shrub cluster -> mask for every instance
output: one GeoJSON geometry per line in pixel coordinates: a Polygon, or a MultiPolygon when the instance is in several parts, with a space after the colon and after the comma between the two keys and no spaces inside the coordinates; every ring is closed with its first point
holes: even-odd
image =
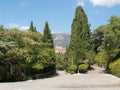
{"type": "Polygon", "coordinates": [[[40,33],[36,32],[26,31],[21,31],[14,29],[10,30],[6,30],[0,31],[0,67],[0,82],[12,82],[25,80],[34,79],[43,78],[48,77],[54,74],[56,70],[56,59],[53,47],[51,49],[51,43],[46,43],[42,41],[43,37],[40,33]]]}
{"type": "Polygon", "coordinates": [[[77,71],[77,66],[75,65],[71,65],[67,68],[67,72],[71,74],[75,74],[77,71]]]}
{"type": "Polygon", "coordinates": [[[78,70],[80,73],[86,73],[89,67],[88,64],[81,64],[77,67],[76,65],[71,65],[67,68],[67,72],[71,74],[73,74],[77,73],[78,70]]]}
{"type": "Polygon", "coordinates": [[[114,76],[120,77],[120,57],[118,60],[112,63],[110,63],[109,67],[111,74],[116,75],[114,76]]]}
{"type": "Polygon", "coordinates": [[[89,66],[86,64],[80,64],[78,67],[79,72],[82,73],[86,73],[88,69],[89,66]]]}

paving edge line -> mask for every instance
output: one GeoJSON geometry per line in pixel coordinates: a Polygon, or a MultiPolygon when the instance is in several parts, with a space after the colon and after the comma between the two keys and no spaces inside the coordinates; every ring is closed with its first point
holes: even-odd
{"type": "Polygon", "coordinates": [[[66,85],[58,86],[58,88],[93,88],[97,87],[102,88],[106,88],[110,87],[108,88],[113,87],[120,87],[120,83],[116,84],[110,84],[98,85],[66,85]]]}

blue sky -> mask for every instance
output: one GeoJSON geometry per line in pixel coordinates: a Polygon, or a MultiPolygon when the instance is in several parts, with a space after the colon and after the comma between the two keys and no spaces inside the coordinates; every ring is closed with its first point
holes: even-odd
{"type": "Polygon", "coordinates": [[[76,7],[79,5],[83,6],[83,8],[88,18],[89,24],[91,24],[91,28],[92,30],[96,28],[100,25],[108,23],[108,19],[113,15],[120,16],[120,0],[1,0],[0,5],[0,9],[1,13],[0,14],[0,25],[4,25],[4,27],[9,28],[15,28],[24,29],[28,29],[29,26],[31,21],[35,22],[34,23],[34,24],[39,32],[43,32],[45,21],[48,21],[49,23],[50,28],[52,32],[71,32],[71,28],[72,20],[73,20],[76,7]]]}

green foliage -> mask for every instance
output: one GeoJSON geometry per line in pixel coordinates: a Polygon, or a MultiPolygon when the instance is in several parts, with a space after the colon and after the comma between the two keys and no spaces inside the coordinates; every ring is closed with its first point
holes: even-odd
{"type": "Polygon", "coordinates": [[[89,47],[90,31],[87,19],[87,17],[83,9],[81,8],[83,7],[78,6],[76,9],[75,16],[73,20],[71,33],[70,44],[68,49],[67,49],[68,51],[67,56],[70,56],[69,59],[72,58],[73,60],[73,64],[77,65],[78,67],[79,63],[84,62],[85,59],[88,59],[86,55],[86,52],[88,52],[89,47]]]}
{"type": "Polygon", "coordinates": [[[0,51],[0,60],[4,58],[4,54],[0,51]]]}
{"type": "Polygon", "coordinates": [[[34,21],[31,21],[29,31],[36,32],[37,32],[36,27],[34,27],[33,22],[34,21]]]}
{"type": "Polygon", "coordinates": [[[109,63],[114,61],[119,58],[120,58],[120,17],[112,16],[109,20],[110,23],[108,27],[109,30],[107,30],[104,36],[104,47],[108,57],[106,70],[109,70],[108,65],[109,67],[109,63]]]}
{"type": "Polygon", "coordinates": [[[103,52],[99,52],[95,57],[95,58],[94,62],[98,64],[98,66],[100,66],[103,67],[101,66],[106,67],[107,65],[107,60],[108,58],[106,52],[105,51],[103,52]]]}
{"type": "Polygon", "coordinates": [[[3,31],[4,30],[4,26],[2,25],[0,25],[0,31],[3,31]]]}
{"type": "Polygon", "coordinates": [[[118,77],[120,77],[120,57],[118,60],[109,64],[109,66],[110,72],[114,75],[118,77]]]}
{"type": "Polygon", "coordinates": [[[94,64],[95,54],[93,51],[91,51],[87,53],[87,57],[89,59],[85,61],[87,61],[87,64],[92,65],[90,64],[94,64]]]}
{"type": "Polygon", "coordinates": [[[88,64],[80,64],[78,67],[79,72],[84,73],[86,73],[88,69],[88,64]]]}
{"type": "Polygon", "coordinates": [[[12,29],[10,30],[5,30],[0,32],[0,68],[0,81],[3,82],[14,81],[18,81],[30,79],[34,79],[48,77],[50,76],[56,72],[56,66],[55,68],[56,63],[56,59],[54,51],[54,49],[49,47],[49,45],[48,45],[42,41],[43,38],[41,34],[37,32],[29,31],[20,31],[16,29],[12,29]]]}
{"type": "Polygon", "coordinates": [[[98,48],[101,47],[102,43],[103,44],[104,39],[104,35],[107,30],[108,26],[109,25],[102,25],[100,26],[96,29],[94,31],[92,36],[93,38],[93,42],[95,54],[99,53],[99,52],[98,48]]]}
{"type": "Polygon", "coordinates": [[[116,61],[116,59],[120,58],[120,17],[114,16],[112,16],[109,20],[109,24],[99,26],[94,32],[93,34],[94,40],[94,46],[95,46],[94,50],[96,55],[95,57],[95,61],[98,65],[106,67],[106,70],[109,71],[109,64],[112,62],[116,61]]]}
{"type": "Polygon", "coordinates": [[[48,45],[52,48],[54,48],[53,42],[53,38],[50,30],[48,22],[45,23],[44,31],[43,42],[47,44],[50,44],[48,45]]]}
{"type": "Polygon", "coordinates": [[[77,66],[75,65],[71,65],[67,68],[67,72],[71,74],[75,74],[77,70],[77,66]]]}
{"type": "Polygon", "coordinates": [[[64,56],[60,54],[56,54],[56,69],[59,70],[64,70],[65,69],[65,65],[66,63],[64,59],[64,56]]]}
{"type": "Polygon", "coordinates": [[[72,31],[71,29],[71,35],[69,47],[68,46],[67,51],[65,55],[66,59],[69,65],[70,63],[70,65],[74,64],[78,67],[79,64],[88,62],[89,64],[89,60],[91,64],[93,60],[92,60],[94,56],[93,53],[94,53],[92,49],[89,48],[92,48],[92,45],[89,45],[93,42],[92,41],[90,37],[90,31],[88,22],[87,17],[82,7],[80,6],[79,5],[76,9],[75,16],[73,20],[73,22],[71,27],[72,31]],[[90,52],[92,56],[91,60],[90,58],[90,52]]]}
{"type": "Polygon", "coordinates": [[[54,50],[53,40],[51,32],[49,26],[48,22],[45,23],[44,31],[44,35],[41,34],[37,32],[36,27],[35,28],[32,21],[31,21],[29,30],[27,31],[23,31],[16,29],[11,29],[9,30],[5,29],[1,24],[0,27],[0,82],[17,81],[30,79],[34,79],[48,77],[56,72],[56,67],[58,70],[62,70],[66,69],[66,71],[72,74],[76,73],[77,71],[78,70],[83,73],[87,72],[88,66],[88,64],[93,64],[94,62],[101,66],[107,67],[106,68],[106,70],[110,70],[112,74],[117,76],[120,77],[120,58],[120,17],[114,16],[112,16],[109,20],[109,24],[99,26],[91,35],[88,22],[87,17],[82,7],[78,6],[76,9],[75,16],[73,20],[73,22],[71,26],[71,32],[70,43],[68,47],[67,46],[67,51],[64,58],[64,56],[57,55],[57,61],[56,63],[56,58],[54,50]]]}
{"type": "Polygon", "coordinates": [[[33,65],[33,68],[37,70],[44,69],[43,64],[41,63],[37,63],[33,65]]]}

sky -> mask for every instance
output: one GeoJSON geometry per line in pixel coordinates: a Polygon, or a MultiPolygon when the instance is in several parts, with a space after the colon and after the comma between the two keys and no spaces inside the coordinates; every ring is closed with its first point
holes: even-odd
{"type": "Polygon", "coordinates": [[[35,27],[36,25],[37,30],[42,33],[45,25],[45,22],[48,21],[49,25],[50,28],[52,32],[66,32],[70,33],[71,31],[71,26],[74,16],[76,7],[80,5],[81,6],[82,6],[88,18],[88,21],[91,26],[90,29],[93,30],[97,28],[99,26],[105,24],[107,24],[109,19],[112,15],[120,16],[120,0],[0,0],[1,1],[0,4],[0,25],[4,25],[5,28],[17,28],[23,30],[25,30],[29,28],[31,20],[32,21],[33,21],[35,27]]]}

